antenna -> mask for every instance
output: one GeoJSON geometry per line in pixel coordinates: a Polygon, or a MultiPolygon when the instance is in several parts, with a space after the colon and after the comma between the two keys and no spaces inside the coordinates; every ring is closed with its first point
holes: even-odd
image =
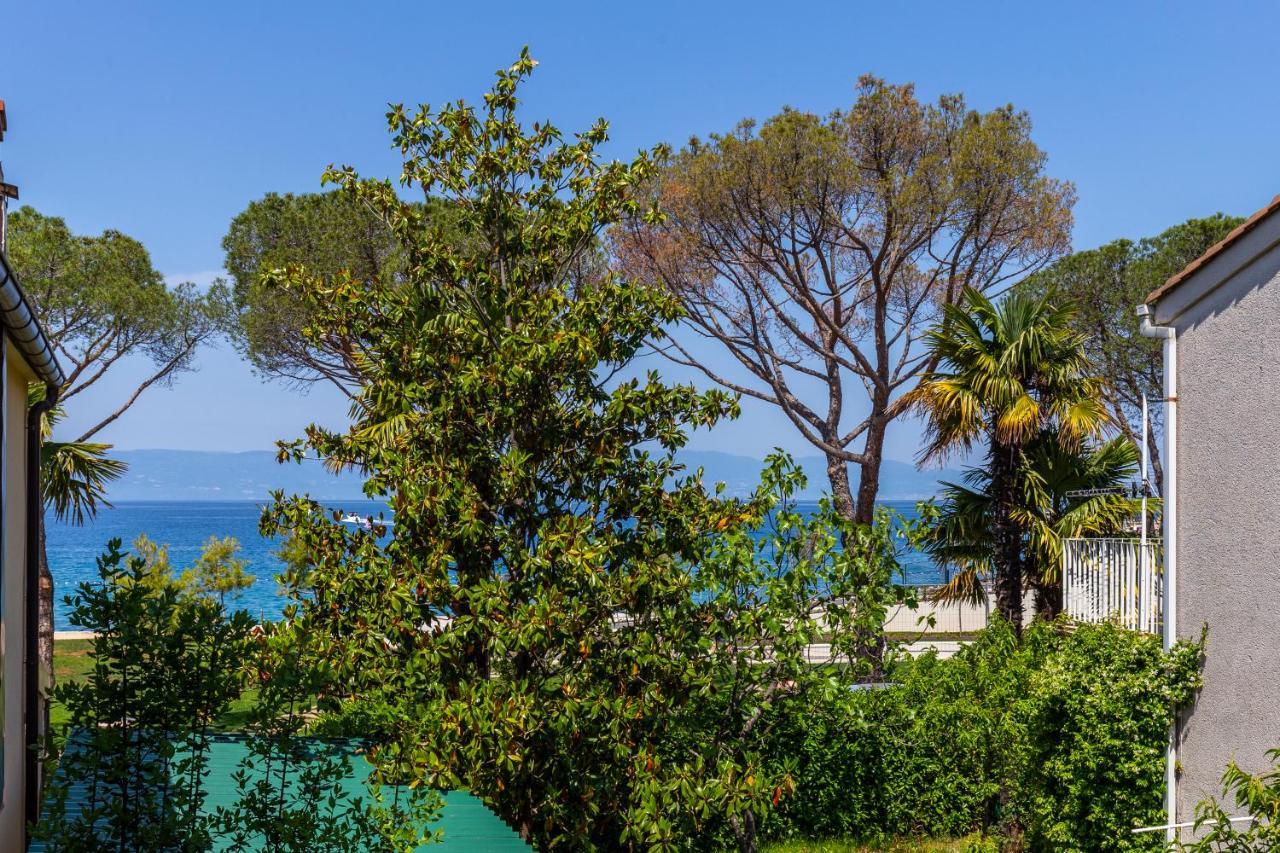
{"type": "Polygon", "coordinates": [[[1125,495],[1125,489],[1121,487],[1108,487],[1101,488],[1074,490],[1065,492],[1065,496],[1069,498],[1085,498],[1112,495],[1125,495]]]}

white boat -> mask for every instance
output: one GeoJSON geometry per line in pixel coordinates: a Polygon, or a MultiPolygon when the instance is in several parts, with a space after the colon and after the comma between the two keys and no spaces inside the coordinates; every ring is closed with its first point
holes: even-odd
{"type": "Polygon", "coordinates": [[[381,519],[375,521],[371,516],[360,516],[354,513],[349,513],[341,519],[342,523],[357,525],[370,529],[375,525],[386,527],[392,526],[393,521],[389,520],[381,519]]]}

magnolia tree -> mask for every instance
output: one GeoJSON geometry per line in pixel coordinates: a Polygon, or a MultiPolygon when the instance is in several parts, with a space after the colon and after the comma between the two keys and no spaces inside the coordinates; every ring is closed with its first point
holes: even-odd
{"type": "Polygon", "coordinates": [[[311,693],[323,710],[358,720],[377,760],[398,778],[473,789],[540,847],[674,848],[719,827],[753,850],[756,817],[786,793],[786,779],[763,772],[755,758],[763,708],[803,693],[815,677],[856,678],[845,634],[884,617],[894,557],[883,529],[809,527],[775,505],[796,486],[782,462],[757,497],[745,503],[710,493],[674,459],[688,432],[736,413],[734,398],[629,373],[631,359],[681,313],[670,293],[620,279],[599,262],[601,232],[626,218],[652,216],[636,199],[660,152],[642,152],[630,163],[601,162],[604,121],[568,141],[550,124],[517,122],[517,89],[536,64],[526,53],[497,79],[480,109],[461,103],[389,112],[390,129],[405,160],[400,183],[422,192],[429,205],[405,200],[391,183],[362,181],[350,168],[331,169],[325,178],[384,220],[405,263],[397,279],[360,279],[345,271],[318,276],[298,265],[267,276],[265,283],[305,305],[303,336],[317,344],[338,334],[361,341],[351,427],[340,432],[312,426],[301,441],[282,444],[282,458],[322,457],[333,469],[355,468],[368,475],[366,494],[390,503],[395,536],[351,528],[313,501],[281,496],[264,515],[263,532],[289,537],[290,567],[281,579],[294,600],[286,615],[299,657],[332,680],[311,693]],[[816,670],[800,664],[819,632],[833,636],[834,660],[816,670]],[[743,526],[777,525],[772,546],[760,551],[743,526]],[[451,211],[449,229],[423,211],[443,205],[451,211]],[[866,536],[864,547],[845,550],[838,540],[866,536]]]}

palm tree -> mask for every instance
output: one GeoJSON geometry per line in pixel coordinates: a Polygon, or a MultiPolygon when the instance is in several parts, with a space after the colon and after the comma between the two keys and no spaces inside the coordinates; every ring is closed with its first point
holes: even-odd
{"type": "Polygon", "coordinates": [[[1025,452],[1036,441],[1051,441],[1069,452],[1078,452],[1089,438],[1098,436],[1110,420],[1100,399],[1101,381],[1090,375],[1083,336],[1071,330],[1072,307],[1052,300],[1052,293],[1038,296],[1014,291],[997,303],[972,288],[966,288],[960,302],[945,306],[940,323],[925,336],[933,367],[904,399],[907,404],[926,418],[926,442],[921,461],[935,461],[985,445],[990,507],[990,561],[999,613],[1020,630],[1023,619],[1024,554],[1031,527],[1025,511],[1027,479],[1019,474],[1030,469],[1025,452]]]}
{"type": "MultiPolygon", "coordinates": [[[[80,525],[95,516],[99,508],[111,506],[106,497],[107,484],[121,476],[127,468],[126,463],[108,458],[109,444],[81,441],[54,441],[51,436],[56,425],[64,416],[63,410],[56,406],[45,412],[41,420],[41,484],[45,509],[52,509],[55,519],[80,525]]],[[[52,672],[53,644],[53,581],[47,558],[45,527],[42,520],[39,529],[40,578],[39,591],[39,633],[38,654],[42,665],[52,672]]],[[[33,404],[44,398],[44,386],[32,386],[28,403],[33,404]]]]}
{"type": "MultiPolygon", "coordinates": [[[[1061,561],[1063,539],[1087,535],[1102,535],[1119,532],[1139,510],[1140,500],[1124,493],[1138,471],[1138,451],[1131,441],[1120,437],[1073,452],[1065,450],[1052,434],[1039,436],[1024,450],[1024,467],[1017,472],[1022,500],[1013,515],[1026,532],[1023,557],[1023,582],[1035,590],[1037,615],[1051,619],[1062,610],[1061,561]]],[[[985,593],[981,581],[992,574],[992,520],[991,475],[988,468],[974,467],[965,471],[963,483],[944,483],[940,514],[924,546],[936,562],[958,570],[934,597],[944,601],[984,601],[985,593]]]]}

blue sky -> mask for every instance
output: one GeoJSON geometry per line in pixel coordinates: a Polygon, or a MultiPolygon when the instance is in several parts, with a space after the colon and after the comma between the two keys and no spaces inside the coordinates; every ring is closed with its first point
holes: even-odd
{"type": "MultiPolygon", "coordinates": [[[[22,200],[86,233],[114,227],[143,240],[159,269],[173,280],[208,281],[222,271],[221,239],[232,216],[266,191],[312,191],[328,162],[350,163],[369,176],[394,175],[399,161],[389,148],[383,115],[387,101],[475,100],[526,42],[542,64],[526,91],[527,119],[549,118],[570,132],[603,115],[613,124],[612,153],[624,157],[640,147],[725,130],[744,117],[765,118],[787,105],[823,113],[848,104],[860,73],[916,83],[922,97],[961,90],[981,110],[1011,103],[1031,113],[1035,139],[1050,155],[1049,172],[1077,184],[1075,246],[1084,249],[1120,236],[1142,237],[1183,219],[1220,211],[1247,215],[1280,191],[1280,91],[1273,65],[1280,10],[1275,4],[1133,3],[628,3],[272,3],[6,4],[0,97],[8,104],[10,130],[0,150],[8,180],[21,186],[22,200]]],[[[307,422],[342,423],[346,405],[322,387],[306,395],[260,381],[224,346],[201,353],[200,370],[167,389],[153,389],[102,437],[124,448],[260,449],[297,434],[307,422]]],[[[760,456],[775,445],[808,452],[779,413],[748,405],[741,421],[695,437],[692,446],[760,456]]],[[[71,420],[89,420],[118,399],[130,376],[128,369],[80,402],[71,420]]],[[[910,459],[918,439],[915,426],[903,423],[890,437],[888,455],[910,459]]]]}

